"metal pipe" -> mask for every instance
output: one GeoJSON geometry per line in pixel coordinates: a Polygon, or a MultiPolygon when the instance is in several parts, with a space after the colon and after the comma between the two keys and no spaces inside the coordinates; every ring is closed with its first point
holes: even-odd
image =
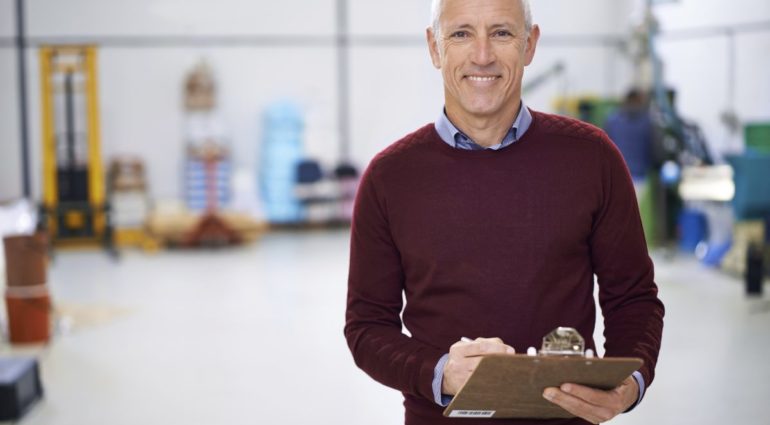
{"type": "Polygon", "coordinates": [[[347,0],[337,0],[336,4],[337,12],[337,35],[336,39],[337,45],[337,84],[338,112],[339,150],[339,160],[346,163],[350,157],[350,134],[349,83],[349,47],[347,13],[347,0]]]}
{"type": "Polygon", "coordinates": [[[25,198],[30,199],[31,195],[30,173],[29,166],[29,140],[28,127],[26,69],[26,47],[23,0],[16,0],[16,44],[18,63],[18,75],[19,115],[20,123],[19,123],[21,155],[22,193],[25,198]]]}
{"type": "Polygon", "coordinates": [[[75,95],[74,91],[73,72],[67,72],[64,81],[64,92],[65,128],[66,151],[67,157],[67,170],[72,173],[77,166],[76,149],[75,109],[75,104],[74,99],[75,95]]]}
{"type": "Polygon", "coordinates": [[[746,23],[723,26],[714,26],[675,30],[672,30],[660,33],[661,38],[666,39],[666,41],[687,40],[699,39],[713,37],[728,36],[734,34],[752,33],[755,32],[770,31],[770,21],[758,21],[760,22],[746,23]]]}
{"type": "Polygon", "coordinates": [[[727,53],[728,59],[727,63],[728,79],[728,104],[731,111],[735,109],[736,81],[736,46],[735,33],[731,31],[728,34],[727,47],[728,51],[727,53]]]}
{"type": "MultiPolygon", "coordinates": [[[[132,35],[102,36],[75,35],[65,36],[27,37],[26,42],[29,47],[37,47],[45,45],[97,45],[101,48],[160,48],[209,47],[275,47],[298,48],[325,48],[339,45],[339,35],[328,36],[324,35],[227,35],[223,36],[211,35],[190,35],[168,36],[157,35],[137,36],[132,35]]],[[[566,47],[622,46],[624,37],[608,34],[556,34],[543,36],[539,41],[539,45],[566,47]]],[[[349,46],[364,47],[406,47],[425,48],[425,36],[415,35],[353,35],[343,33],[345,43],[349,46]]],[[[0,49],[12,46],[11,39],[0,37],[0,49]]],[[[345,16],[344,28],[347,32],[347,20],[345,16]]]]}
{"type": "MultiPolygon", "coordinates": [[[[25,37],[26,47],[34,47],[63,44],[98,45],[103,48],[170,48],[193,47],[330,47],[338,44],[338,36],[312,35],[267,35],[177,35],[142,35],[91,36],[85,35],[32,37],[25,37]]],[[[766,31],[770,31],[770,20],[726,26],[714,26],[661,32],[657,35],[666,42],[724,36],[730,33],[741,34],[766,31]]],[[[611,34],[546,34],[539,41],[540,45],[568,47],[591,47],[599,45],[612,46],[622,45],[625,37],[611,34]]],[[[361,35],[351,36],[346,34],[347,45],[366,47],[424,47],[425,41],[424,36],[406,35],[361,35]]],[[[16,39],[9,37],[0,37],[0,48],[13,48],[16,44],[16,39]]]]}

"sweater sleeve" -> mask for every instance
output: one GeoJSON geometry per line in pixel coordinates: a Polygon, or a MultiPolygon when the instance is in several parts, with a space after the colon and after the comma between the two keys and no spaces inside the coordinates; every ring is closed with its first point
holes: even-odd
{"type": "Polygon", "coordinates": [[[645,361],[640,371],[647,387],[652,383],[662,336],[664,307],[658,296],[658,289],[654,281],[653,264],[648,254],[634,189],[627,169],[619,150],[604,136],[601,145],[602,169],[602,185],[601,205],[595,217],[590,242],[593,269],[599,283],[599,301],[604,317],[605,352],[607,356],[622,357],[639,357],[645,361]]]}
{"type": "Polygon", "coordinates": [[[401,308],[405,277],[399,252],[391,234],[388,221],[386,202],[376,181],[376,158],[363,175],[356,199],[351,232],[351,243],[345,335],[356,365],[377,381],[402,392],[433,400],[432,384],[435,366],[444,353],[402,333],[401,308]]]}

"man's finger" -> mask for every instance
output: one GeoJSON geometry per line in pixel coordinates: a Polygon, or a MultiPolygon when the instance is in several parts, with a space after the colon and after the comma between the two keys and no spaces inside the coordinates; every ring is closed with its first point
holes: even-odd
{"type": "Polygon", "coordinates": [[[560,389],[564,392],[583,400],[591,404],[598,406],[610,407],[620,409],[621,407],[617,396],[609,392],[580,385],[567,383],[562,385],[560,389]]]}
{"type": "Polygon", "coordinates": [[[608,421],[616,415],[608,408],[594,405],[570,394],[564,392],[557,388],[547,388],[543,394],[544,398],[561,407],[576,416],[595,424],[608,421]]]}
{"type": "Polygon", "coordinates": [[[478,337],[480,338],[476,338],[475,342],[487,342],[499,344],[504,344],[503,340],[502,339],[498,337],[492,338],[486,338],[478,337]]]}
{"type": "Polygon", "coordinates": [[[452,346],[450,353],[456,354],[464,357],[475,356],[486,354],[492,354],[505,353],[512,354],[516,351],[511,347],[507,345],[494,342],[483,341],[479,342],[473,342],[460,345],[458,344],[452,346]]]}
{"type": "Polygon", "coordinates": [[[451,346],[450,353],[466,357],[486,354],[505,353],[511,354],[515,353],[515,349],[508,345],[504,344],[500,338],[479,338],[471,341],[464,337],[462,340],[457,342],[451,346]]]}

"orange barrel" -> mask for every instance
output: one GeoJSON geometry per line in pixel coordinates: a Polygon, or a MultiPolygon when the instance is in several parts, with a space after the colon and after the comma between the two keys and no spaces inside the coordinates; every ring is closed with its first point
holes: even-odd
{"type": "Polygon", "coordinates": [[[46,343],[50,337],[50,321],[51,301],[47,285],[37,285],[35,286],[27,286],[7,287],[5,296],[9,327],[9,334],[11,343],[46,343]]]}
{"type": "Polygon", "coordinates": [[[48,241],[47,236],[43,233],[38,233],[31,236],[10,236],[4,238],[4,242],[6,266],[7,286],[29,286],[42,285],[48,282],[46,273],[48,254],[48,241]]]}

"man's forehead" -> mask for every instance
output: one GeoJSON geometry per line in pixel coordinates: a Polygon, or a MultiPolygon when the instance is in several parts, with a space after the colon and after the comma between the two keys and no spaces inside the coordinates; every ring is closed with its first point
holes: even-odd
{"type": "Polygon", "coordinates": [[[448,25],[457,26],[469,25],[482,23],[486,26],[516,26],[524,23],[524,14],[519,0],[444,0],[443,8],[440,12],[440,21],[448,25]]]}

